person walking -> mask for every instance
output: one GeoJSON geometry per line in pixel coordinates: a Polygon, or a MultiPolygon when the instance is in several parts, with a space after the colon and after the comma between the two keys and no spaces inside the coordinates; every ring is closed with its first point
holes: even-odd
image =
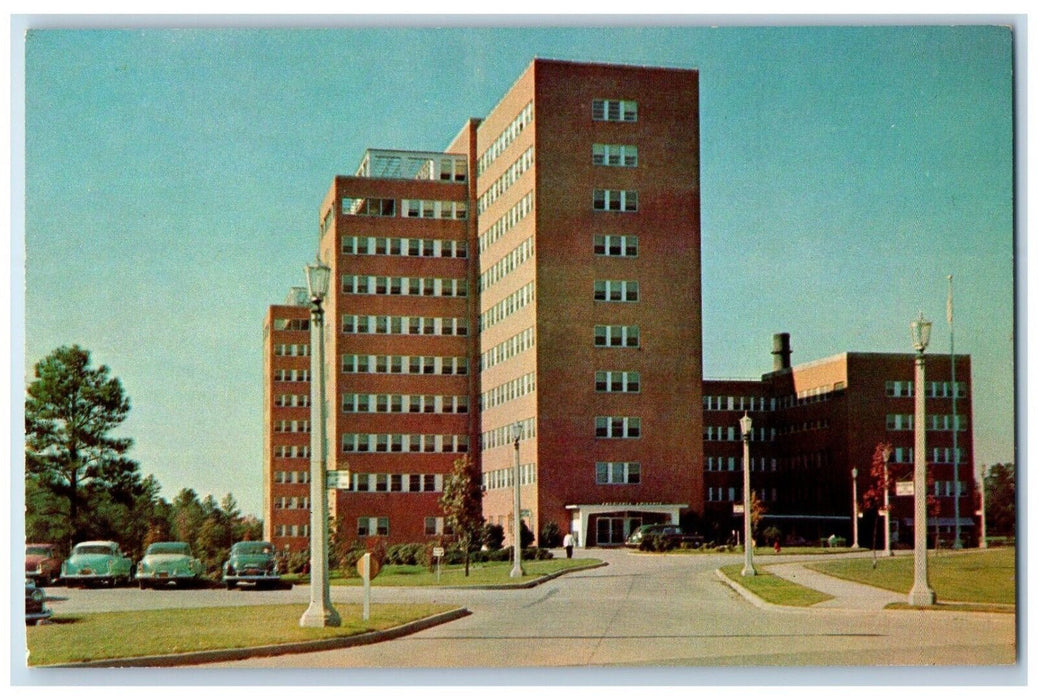
{"type": "Polygon", "coordinates": [[[574,540],[572,534],[568,533],[564,536],[563,545],[565,549],[567,558],[568,559],[572,558],[573,549],[574,545],[574,540]]]}

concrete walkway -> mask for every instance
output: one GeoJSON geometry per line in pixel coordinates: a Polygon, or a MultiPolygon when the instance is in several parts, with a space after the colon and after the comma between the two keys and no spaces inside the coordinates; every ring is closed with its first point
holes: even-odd
{"type": "Polygon", "coordinates": [[[817,572],[808,568],[798,561],[792,563],[768,564],[768,572],[798,584],[834,596],[831,600],[816,604],[811,608],[827,608],[874,611],[881,610],[890,603],[906,601],[906,595],[871,586],[841,579],[817,572]]]}

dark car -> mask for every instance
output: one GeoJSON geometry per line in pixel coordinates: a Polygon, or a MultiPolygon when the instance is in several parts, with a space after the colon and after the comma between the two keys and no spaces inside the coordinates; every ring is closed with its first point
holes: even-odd
{"type": "Polygon", "coordinates": [[[45,604],[46,598],[46,592],[41,588],[37,587],[35,583],[31,578],[27,578],[25,582],[25,619],[27,625],[35,625],[50,618],[53,613],[45,604]]]}
{"type": "Polygon", "coordinates": [[[27,578],[31,578],[37,585],[54,583],[60,576],[62,560],[56,545],[48,543],[30,543],[26,545],[25,560],[25,574],[27,578]]]}
{"type": "Polygon", "coordinates": [[[269,542],[261,541],[242,541],[234,544],[231,549],[228,561],[224,563],[222,579],[228,590],[233,589],[240,584],[251,583],[257,587],[278,585],[280,581],[280,572],[273,545],[269,542]]]}
{"type": "Polygon", "coordinates": [[[703,538],[700,534],[686,532],[678,525],[671,523],[655,523],[641,526],[631,533],[625,542],[626,547],[639,548],[648,537],[652,536],[661,537],[666,548],[671,548],[686,544],[697,546],[703,544],[703,538]]]}

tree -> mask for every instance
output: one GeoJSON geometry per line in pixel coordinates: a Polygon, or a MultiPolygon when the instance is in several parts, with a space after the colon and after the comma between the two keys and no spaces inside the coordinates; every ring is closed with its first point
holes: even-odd
{"type": "Polygon", "coordinates": [[[986,526],[988,534],[995,533],[1006,536],[1016,536],[1016,491],[1015,464],[1010,462],[992,465],[984,477],[986,526]]]}
{"type": "Polygon", "coordinates": [[[473,543],[480,541],[484,522],[482,515],[482,490],[479,476],[475,471],[467,454],[454,461],[453,470],[444,481],[443,493],[440,499],[440,505],[443,510],[446,522],[464,552],[465,576],[469,575],[470,550],[473,543]]]}
{"type": "MultiPolygon", "coordinates": [[[[889,467],[888,457],[893,449],[891,443],[884,442],[876,445],[873,454],[867,487],[862,495],[863,511],[875,510],[876,514],[873,520],[873,537],[872,550],[874,554],[877,550],[878,524],[881,518],[880,510],[884,507],[885,500],[892,514],[893,508],[893,503],[889,496],[892,487],[895,482],[895,478],[889,467]]],[[[873,561],[873,569],[877,564],[874,556],[873,561]]]]}
{"type": "Polygon", "coordinates": [[[113,437],[110,433],[124,421],[130,411],[130,403],[118,378],[110,377],[108,366],[90,367],[90,353],[76,345],[60,347],[35,365],[33,382],[28,385],[25,404],[26,460],[27,483],[51,492],[65,502],[65,536],[69,547],[78,540],[85,523],[81,513],[85,490],[126,495],[140,485],[138,464],[125,456],[132,444],[131,439],[113,437]]]}

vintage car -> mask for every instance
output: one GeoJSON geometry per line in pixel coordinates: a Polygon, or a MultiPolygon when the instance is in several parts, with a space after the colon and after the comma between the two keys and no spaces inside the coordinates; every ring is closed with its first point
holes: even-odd
{"type": "Polygon", "coordinates": [[[149,545],[142,560],[137,564],[136,577],[141,589],[151,588],[173,584],[185,585],[197,582],[205,571],[199,559],[193,557],[189,545],[184,542],[157,542],[149,545]]]}
{"type": "Polygon", "coordinates": [[[648,537],[661,538],[663,547],[667,549],[684,545],[688,545],[696,547],[701,546],[703,542],[703,537],[696,533],[689,533],[676,524],[668,523],[655,523],[641,526],[632,532],[625,542],[626,546],[630,548],[641,548],[648,537]]]}
{"type": "Polygon", "coordinates": [[[45,543],[31,543],[26,545],[25,562],[25,576],[31,579],[38,585],[54,583],[60,576],[62,561],[56,545],[45,543]]]}
{"type": "Polygon", "coordinates": [[[269,542],[257,541],[243,541],[234,544],[231,549],[228,561],[224,563],[222,579],[229,590],[242,583],[253,583],[257,586],[277,584],[280,580],[280,572],[273,545],[269,542]]]}
{"type": "Polygon", "coordinates": [[[35,625],[52,617],[52,611],[45,606],[46,596],[45,591],[41,588],[37,587],[34,581],[30,578],[26,578],[25,583],[25,619],[27,625],[35,625]]]}
{"type": "Polygon", "coordinates": [[[119,545],[113,541],[89,541],[77,544],[68,558],[63,563],[61,569],[61,579],[69,586],[94,584],[98,583],[112,585],[129,583],[132,573],[132,561],[122,553],[119,545]]]}

